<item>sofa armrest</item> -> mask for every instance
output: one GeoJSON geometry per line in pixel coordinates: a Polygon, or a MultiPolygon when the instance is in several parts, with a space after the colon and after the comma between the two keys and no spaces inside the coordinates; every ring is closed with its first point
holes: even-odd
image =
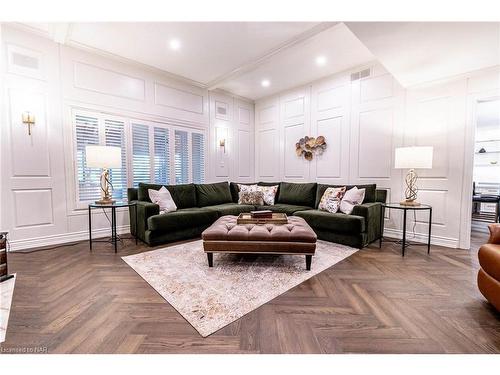
{"type": "Polygon", "coordinates": [[[130,228],[132,234],[138,236],[139,239],[145,241],[145,233],[148,228],[147,225],[147,221],[149,217],[160,214],[159,205],[150,202],[140,201],[133,201],[137,204],[129,210],[130,220],[130,228]],[[137,228],[135,228],[135,211],[133,210],[137,210],[137,228]]]}
{"type": "Polygon", "coordinates": [[[490,236],[488,240],[489,245],[490,244],[493,244],[500,245],[500,224],[498,223],[493,223],[495,224],[490,224],[488,227],[490,232],[490,236]]]}
{"type": "Polygon", "coordinates": [[[383,230],[383,219],[380,223],[380,218],[383,210],[381,202],[374,202],[372,203],[366,203],[359,205],[354,206],[352,213],[354,215],[361,216],[365,218],[365,222],[367,235],[367,242],[369,243],[381,237],[383,230]]]}

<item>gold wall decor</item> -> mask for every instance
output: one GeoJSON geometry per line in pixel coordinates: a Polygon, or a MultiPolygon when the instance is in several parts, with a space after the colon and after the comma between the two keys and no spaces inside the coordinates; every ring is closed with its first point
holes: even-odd
{"type": "Polygon", "coordinates": [[[296,153],[299,158],[303,156],[306,160],[310,161],[313,159],[313,155],[321,155],[325,150],[327,146],[324,136],[312,137],[306,136],[300,139],[296,144],[296,153]]]}

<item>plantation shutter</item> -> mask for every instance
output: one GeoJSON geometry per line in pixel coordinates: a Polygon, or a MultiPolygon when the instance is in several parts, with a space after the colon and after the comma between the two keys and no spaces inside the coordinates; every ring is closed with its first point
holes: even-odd
{"type": "Polygon", "coordinates": [[[127,176],[126,153],[125,130],[125,123],[122,121],[105,119],[105,140],[106,146],[113,146],[121,148],[121,168],[114,168],[110,169],[110,179],[113,186],[113,192],[112,194],[113,198],[119,201],[125,200],[127,196],[127,176]]]}
{"type": "Polygon", "coordinates": [[[150,168],[149,134],[149,130],[148,126],[139,124],[132,124],[132,155],[133,177],[133,186],[137,187],[139,182],[147,183],[151,183],[150,168]]]}
{"type": "Polygon", "coordinates": [[[175,155],[174,163],[175,171],[175,183],[180,184],[189,183],[189,160],[188,137],[188,131],[175,130],[175,149],[174,147],[175,155]]]}
{"type": "Polygon", "coordinates": [[[192,133],[192,169],[192,183],[203,183],[205,179],[205,156],[204,135],[200,133],[192,133]]]}
{"type": "Polygon", "coordinates": [[[87,168],[86,163],[86,145],[99,145],[99,121],[97,117],[80,114],[75,114],[75,121],[76,151],[76,168],[78,184],[78,201],[85,202],[100,199],[100,176],[101,172],[99,168],[87,168]]]}
{"type": "Polygon", "coordinates": [[[155,183],[165,185],[170,183],[170,158],[169,151],[170,153],[169,140],[169,133],[168,129],[164,128],[154,127],[154,179],[155,183]]]}

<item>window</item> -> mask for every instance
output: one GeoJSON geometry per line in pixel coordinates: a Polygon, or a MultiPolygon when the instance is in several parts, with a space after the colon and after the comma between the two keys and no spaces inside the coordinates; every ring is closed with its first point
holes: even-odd
{"type": "Polygon", "coordinates": [[[189,160],[188,135],[187,131],[175,130],[175,158],[174,162],[175,168],[175,184],[184,184],[189,182],[189,160]]]}
{"type": "Polygon", "coordinates": [[[169,130],[165,128],[154,127],[154,179],[155,183],[160,184],[170,184],[170,157],[169,130]]]}
{"type": "Polygon", "coordinates": [[[205,135],[203,131],[155,122],[133,120],[97,112],[75,110],[73,116],[74,126],[75,144],[76,198],[77,208],[83,208],[85,204],[100,198],[100,178],[101,170],[97,168],[87,168],[86,163],[85,146],[90,145],[101,145],[116,146],[121,148],[121,167],[110,169],[110,177],[113,188],[113,198],[119,201],[127,199],[127,186],[137,187],[140,182],[163,184],[203,183],[205,179],[205,135]]]}
{"type": "Polygon", "coordinates": [[[121,161],[121,168],[110,169],[110,179],[113,186],[113,197],[118,200],[122,200],[126,198],[127,179],[127,174],[125,138],[125,122],[121,120],[99,114],[90,114],[82,112],[75,115],[76,158],[75,156],[78,194],[77,200],[80,202],[87,202],[100,199],[101,194],[100,187],[100,180],[101,170],[98,168],[88,168],[86,165],[86,145],[102,145],[117,146],[122,148],[121,161]]]}
{"type": "Polygon", "coordinates": [[[192,139],[191,143],[192,147],[191,153],[192,157],[192,183],[200,183],[204,182],[204,172],[205,159],[204,137],[202,133],[194,133],[194,131],[191,135],[192,139]]]}
{"type": "Polygon", "coordinates": [[[149,144],[149,128],[147,125],[137,124],[133,123],[132,126],[132,159],[133,181],[133,186],[137,187],[140,182],[147,183],[151,183],[151,176],[149,144]]]}

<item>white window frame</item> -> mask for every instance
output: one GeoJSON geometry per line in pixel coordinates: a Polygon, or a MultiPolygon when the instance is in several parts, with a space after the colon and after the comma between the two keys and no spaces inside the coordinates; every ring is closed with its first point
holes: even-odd
{"type": "Polygon", "coordinates": [[[150,181],[154,184],[154,127],[163,128],[168,130],[169,138],[169,159],[170,163],[169,174],[169,185],[175,185],[175,130],[186,131],[188,135],[188,183],[193,183],[192,168],[193,159],[192,156],[192,133],[202,134],[204,141],[204,161],[203,165],[205,181],[207,180],[208,170],[209,147],[208,130],[195,124],[185,124],[180,125],[168,120],[153,120],[125,114],[122,115],[92,108],[83,108],[79,106],[71,106],[69,113],[71,117],[71,163],[73,171],[71,180],[73,187],[71,197],[71,204],[74,213],[85,213],[81,210],[88,209],[88,204],[94,201],[79,201],[79,192],[78,169],[76,157],[77,144],[76,133],[76,114],[98,118],[99,140],[100,144],[105,144],[105,118],[111,120],[119,121],[124,123],[124,128],[126,151],[126,165],[127,187],[133,187],[132,138],[132,124],[135,123],[148,126],[150,158],[150,181]]]}

